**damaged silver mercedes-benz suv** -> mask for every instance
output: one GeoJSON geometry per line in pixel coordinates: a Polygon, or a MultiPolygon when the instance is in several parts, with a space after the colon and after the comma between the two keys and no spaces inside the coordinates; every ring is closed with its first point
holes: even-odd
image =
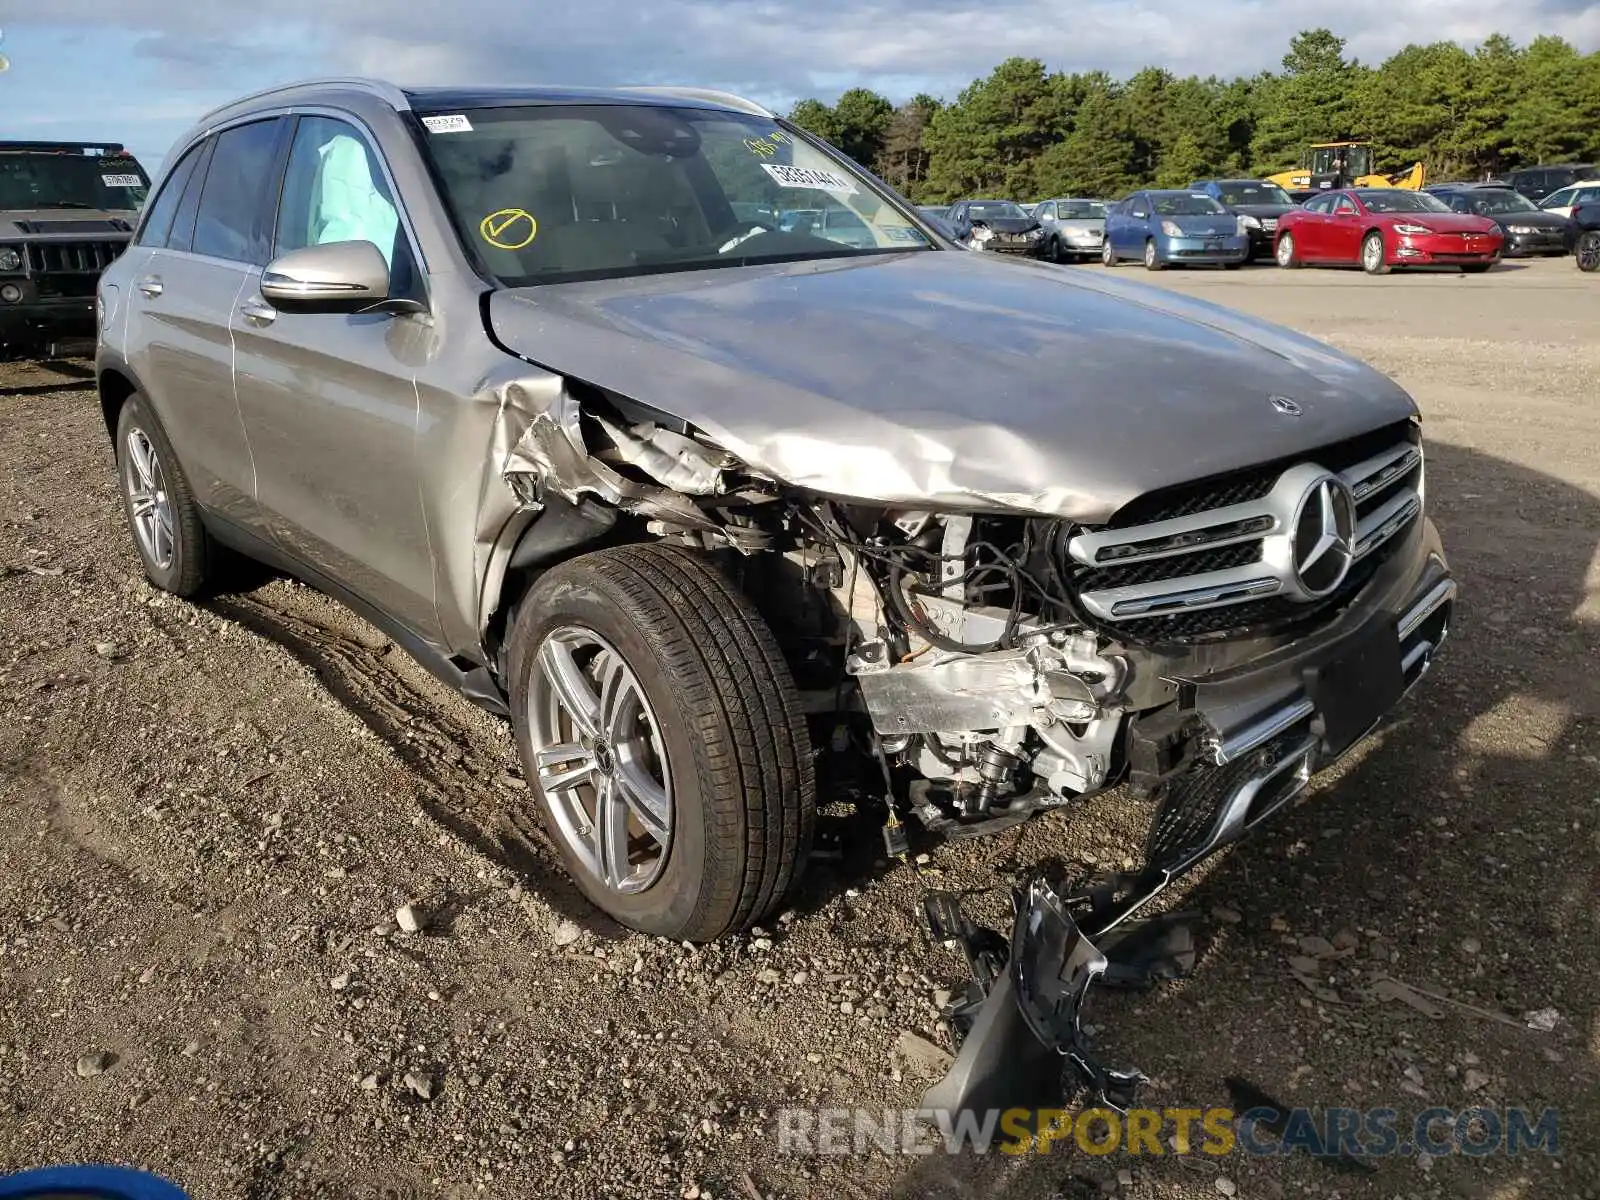
{"type": "Polygon", "coordinates": [[[215,583],[230,551],[270,562],[353,605],[444,679],[510,720],[547,829],[588,896],[626,925],[672,938],[707,939],[753,924],[783,902],[809,853],[818,798],[853,797],[882,820],[893,853],[913,826],[954,838],[987,833],[1122,784],[1151,806],[1147,865],[1098,893],[1084,936],[1105,934],[1187,868],[1261,822],[1374,727],[1426,670],[1448,631],[1455,589],[1424,505],[1424,452],[1414,403],[1387,378],[1326,346],[1228,310],[1109,278],[961,251],[880,182],[794,126],[739,98],[687,89],[419,91],[341,79],[254,95],[208,115],[174,146],[133,241],[101,282],[100,392],[137,549],[155,585],[186,596],[215,583]]]}

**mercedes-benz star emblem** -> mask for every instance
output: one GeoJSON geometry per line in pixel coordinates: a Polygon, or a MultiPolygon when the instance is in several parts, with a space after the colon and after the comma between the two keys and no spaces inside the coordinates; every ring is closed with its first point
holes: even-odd
{"type": "Polygon", "coordinates": [[[1288,397],[1279,395],[1273,395],[1269,397],[1270,406],[1278,413],[1287,416],[1300,416],[1303,412],[1303,408],[1294,400],[1288,397]]]}
{"type": "Polygon", "coordinates": [[[1315,481],[1302,497],[1295,520],[1293,540],[1293,565],[1300,588],[1307,598],[1317,598],[1332,592],[1344,579],[1354,559],[1356,516],[1355,502],[1349,486],[1338,477],[1328,473],[1315,481]]]}

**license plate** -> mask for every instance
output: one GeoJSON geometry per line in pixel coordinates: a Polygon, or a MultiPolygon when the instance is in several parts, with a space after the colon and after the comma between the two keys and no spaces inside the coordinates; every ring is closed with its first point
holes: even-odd
{"type": "Polygon", "coordinates": [[[1267,219],[1262,222],[1263,231],[1272,232],[1276,230],[1278,222],[1274,219],[1267,219]]]}
{"type": "Polygon", "coordinates": [[[1210,238],[1205,240],[1204,247],[1208,250],[1218,250],[1222,249],[1224,244],[1223,239],[1219,238],[1210,238]]]}
{"type": "Polygon", "coordinates": [[[1307,689],[1322,718],[1325,750],[1335,756],[1348,748],[1397,703],[1404,689],[1399,643],[1393,626],[1384,625],[1350,648],[1339,658],[1308,674],[1307,689]]]}

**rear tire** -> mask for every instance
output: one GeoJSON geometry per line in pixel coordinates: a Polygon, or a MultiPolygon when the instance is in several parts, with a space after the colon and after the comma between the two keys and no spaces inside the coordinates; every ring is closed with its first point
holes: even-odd
{"type": "Polygon", "coordinates": [[[1298,269],[1303,265],[1296,253],[1296,246],[1293,234],[1285,232],[1279,237],[1274,254],[1275,260],[1280,268],[1287,269],[1298,269]]]}
{"type": "Polygon", "coordinates": [[[1589,230],[1581,233],[1575,244],[1574,251],[1576,265],[1580,271],[1591,273],[1600,270],[1600,230],[1589,230]]]}
{"type": "Polygon", "coordinates": [[[118,415],[115,449],[119,482],[134,543],[149,581],[159,589],[183,597],[193,597],[205,587],[215,550],[206,532],[189,483],[161,423],[140,393],[133,393],[124,402],[118,415]]]}
{"type": "Polygon", "coordinates": [[[1109,268],[1115,267],[1119,265],[1119,260],[1109,239],[1103,241],[1101,255],[1101,261],[1103,266],[1109,268]]]}
{"type": "Polygon", "coordinates": [[[1376,230],[1368,233],[1363,240],[1361,248],[1361,264],[1364,271],[1370,275],[1383,275],[1389,273],[1390,268],[1386,260],[1386,251],[1382,233],[1376,230]]]}
{"type": "Polygon", "coordinates": [[[1147,239],[1144,249],[1143,264],[1148,271],[1157,271],[1162,270],[1165,264],[1161,260],[1156,244],[1153,239],[1147,239]]]}
{"type": "Polygon", "coordinates": [[[810,740],[792,677],[769,628],[750,602],[707,557],[664,545],[634,545],[601,550],[563,563],[542,576],[521,606],[511,634],[509,682],[517,743],[545,822],[575,881],[595,904],[628,927],[675,940],[709,941],[762,920],[784,901],[809,853],[816,816],[810,740]],[[637,800],[649,796],[654,822],[647,825],[637,800]],[[606,839],[606,829],[621,829],[620,842],[606,839]]]}

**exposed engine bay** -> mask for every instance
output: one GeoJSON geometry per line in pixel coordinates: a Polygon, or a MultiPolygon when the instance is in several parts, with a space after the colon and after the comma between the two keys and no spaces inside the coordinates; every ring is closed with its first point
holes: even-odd
{"type": "MultiPolygon", "coordinates": [[[[1006,827],[1043,808],[1064,804],[1115,782],[1121,729],[1135,670],[1123,645],[1098,633],[1079,615],[1068,579],[1070,523],[1059,519],[891,509],[806,496],[741,470],[735,460],[682,426],[629,418],[624,399],[586,395],[581,406],[570,395],[528,427],[505,474],[527,505],[582,508],[593,499],[620,510],[623,527],[602,518],[585,525],[587,535],[663,537],[730,554],[730,567],[766,615],[790,661],[821,745],[843,744],[874,757],[906,779],[899,801],[931,829],[954,836],[1006,827]],[[863,734],[841,744],[828,726],[842,718],[865,718],[863,734]]],[[[1175,687],[1155,680],[1141,700],[1147,708],[1173,698],[1175,687]]]]}

